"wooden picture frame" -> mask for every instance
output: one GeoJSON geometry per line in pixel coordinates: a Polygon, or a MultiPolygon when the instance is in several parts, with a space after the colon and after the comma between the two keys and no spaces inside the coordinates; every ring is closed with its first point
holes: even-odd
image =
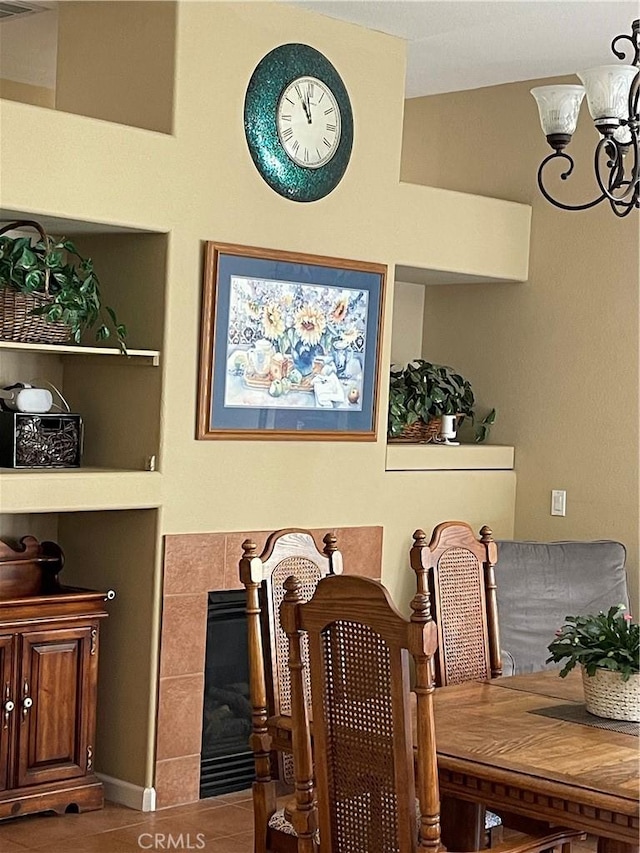
{"type": "Polygon", "coordinates": [[[373,441],[376,437],[378,390],[386,265],[212,242],[205,244],[196,438],[201,439],[295,439],[373,441]]]}

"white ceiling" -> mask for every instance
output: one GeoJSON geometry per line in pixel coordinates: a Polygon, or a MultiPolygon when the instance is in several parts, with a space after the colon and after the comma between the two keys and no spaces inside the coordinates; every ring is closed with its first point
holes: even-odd
{"type": "MultiPolygon", "coordinates": [[[[617,34],[630,33],[632,19],[640,17],[640,0],[292,0],[295,4],[322,14],[393,35],[408,41],[406,97],[476,88],[510,82],[569,74],[596,65],[617,62],[610,50],[611,41],[617,34]]],[[[48,87],[55,86],[57,27],[56,2],[45,0],[49,12],[4,21],[0,26],[0,76],[26,83],[48,87]]]]}
{"type": "Polygon", "coordinates": [[[408,42],[406,93],[407,97],[470,89],[510,82],[570,74],[592,66],[618,62],[610,50],[611,41],[617,34],[630,33],[632,20],[640,17],[640,3],[636,0],[490,0],[310,0],[298,0],[297,5],[336,18],[400,37],[408,42]]]}

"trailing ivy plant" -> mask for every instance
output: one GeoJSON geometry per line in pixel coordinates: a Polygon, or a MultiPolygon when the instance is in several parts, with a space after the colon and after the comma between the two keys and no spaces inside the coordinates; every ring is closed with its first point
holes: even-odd
{"type": "Polygon", "coordinates": [[[623,681],[627,681],[632,674],[640,672],[640,629],[638,624],[633,622],[624,605],[610,607],[606,614],[601,611],[598,615],[576,616],[566,616],[564,625],[556,632],[556,638],[547,646],[551,654],[546,663],[567,660],[559,674],[563,678],[578,664],[584,665],[588,675],[593,676],[598,668],[604,668],[611,671],[620,672],[623,681]]]}
{"type": "Polygon", "coordinates": [[[473,391],[469,382],[449,366],[435,364],[422,359],[415,359],[400,369],[390,369],[388,436],[393,437],[399,436],[406,426],[410,426],[420,420],[426,423],[430,420],[446,414],[465,415],[475,426],[475,440],[480,443],[487,438],[491,426],[495,421],[496,412],[494,408],[477,424],[474,410],[475,400],[473,391]]]}
{"type": "MultiPolygon", "coordinates": [[[[41,235],[35,244],[29,236],[14,237],[0,236],[0,287],[13,289],[20,292],[49,299],[31,311],[33,315],[42,315],[50,322],[62,322],[69,325],[73,341],[79,343],[84,332],[96,326],[96,340],[102,341],[107,339],[113,334],[121,351],[126,354],[126,327],[119,322],[113,309],[103,304],[99,280],[95,272],[92,260],[81,256],[74,243],[64,237],[56,238],[41,235]]],[[[37,223],[21,222],[19,226],[32,225],[40,228],[37,223]]]]}

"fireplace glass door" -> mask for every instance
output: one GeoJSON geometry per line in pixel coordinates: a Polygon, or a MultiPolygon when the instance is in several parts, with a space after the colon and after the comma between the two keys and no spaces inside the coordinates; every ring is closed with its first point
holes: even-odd
{"type": "Polygon", "coordinates": [[[244,590],[238,591],[217,591],[209,593],[205,670],[200,796],[204,798],[250,787],[254,777],[253,754],[248,746],[252,720],[249,683],[248,648],[244,590]]]}

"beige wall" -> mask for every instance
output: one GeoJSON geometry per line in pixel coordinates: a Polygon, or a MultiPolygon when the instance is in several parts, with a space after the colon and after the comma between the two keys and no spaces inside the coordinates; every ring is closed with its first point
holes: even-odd
{"type": "MultiPolygon", "coordinates": [[[[404,47],[401,41],[285,5],[193,2],[178,5],[173,135],[146,131],[79,115],[95,101],[114,103],[88,80],[89,104],[80,85],[61,113],[6,101],[2,104],[3,202],[6,208],[158,231],[168,238],[150,237],[148,263],[109,264],[109,252],[128,239],[141,246],[139,236],[95,241],[96,254],[117,273],[116,294],[129,288],[140,296],[138,312],[131,320],[131,347],[155,346],[159,322],[164,322],[159,390],[150,377],[150,408],[144,416],[157,418],[160,444],[161,511],[60,513],[60,540],[69,556],[65,580],[118,588],[109,636],[102,666],[110,674],[101,695],[101,718],[114,745],[122,732],[127,748],[99,751],[98,769],[139,785],[153,785],[157,651],[161,577],[152,534],[183,533],[306,527],[384,526],[383,579],[402,606],[415,588],[407,557],[413,529],[460,517],[477,528],[487,522],[499,537],[513,534],[515,479],[513,471],[385,471],[387,378],[390,356],[395,264],[515,279],[526,275],[530,210],[525,206],[399,183],[404,97],[404,47]],[[195,425],[202,245],[206,239],[385,263],[389,266],[384,318],[377,441],[364,443],[320,441],[195,441],[195,425]],[[354,152],[344,178],[333,193],[315,204],[295,204],[275,194],[257,174],[244,139],[242,112],[246,86],[256,64],[272,47],[287,42],[311,42],[336,65],[350,92],[355,120],[354,152]],[[62,169],[41,169],[41,163],[64,162],[62,169]]],[[[143,426],[122,415],[133,436],[129,444],[112,412],[123,403],[122,383],[135,390],[143,367],[133,373],[105,367],[90,369],[96,388],[86,392],[87,406],[98,412],[98,392],[125,454],[142,455],[143,426]]],[[[77,73],[75,49],[84,28],[88,39],[102,24],[102,4],[62,4],[59,65],[61,87],[66,63],[77,73]]],[[[114,36],[109,43],[112,65],[129,62],[129,47],[114,36]]],[[[163,4],[133,3],[126,13],[156,15],[163,4]]],[[[68,366],[69,383],[79,389],[83,369],[68,366]]],[[[124,99],[129,112],[141,98],[134,86],[124,99]]],[[[124,318],[128,299],[116,300],[124,318]]]]}
{"type": "Polygon", "coordinates": [[[408,361],[420,356],[422,351],[423,324],[425,296],[425,287],[421,285],[396,281],[395,287],[393,309],[392,337],[391,342],[391,365],[405,365],[408,361]]]}
{"type": "MultiPolygon", "coordinates": [[[[241,118],[245,87],[258,60],[276,44],[308,40],[309,14],[272,4],[233,4],[223,9],[218,4],[194,3],[180,8],[178,50],[180,58],[176,92],[176,133],[185,162],[177,205],[183,204],[170,256],[170,281],[181,283],[169,292],[165,384],[167,401],[181,399],[181,405],[166,405],[163,464],[168,483],[164,516],[165,532],[238,529],[243,527],[276,528],[293,524],[305,527],[383,523],[385,530],[384,579],[399,600],[407,599],[414,580],[408,575],[406,554],[413,528],[452,516],[468,517],[477,526],[485,515],[499,529],[509,530],[512,472],[495,472],[472,483],[465,473],[404,475],[385,472],[386,382],[389,361],[393,282],[389,279],[386,300],[377,442],[193,442],[201,265],[200,240],[212,239],[382,262],[391,265],[397,260],[394,230],[413,232],[423,199],[416,199],[417,207],[397,211],[404,82],[404,46],[399,40],[313,15],[313,44],[324,50],[348,83],[356,122],[353,156],[345,177],[335,191],[317,204],[295,205],[276,195],[257,175],[246,148],[241,118]],[[202,79],[219,80],[219,87],[210,90],[199,85],[202,79]],[[246,483],[238,500],[227,483],[246,483]],[[372,68],[380,101],[370,100],[372,68]],[[209,50],[212,31],[219,37],[220,50],[209,50]],[[386,122],[379,126],[379,103],[385,103],[386,122]],[[240,36],[246,48],[242,52],[233,48],[240,36]]],[[[475,262],[456,243],[451,231],[438,239],[421,234],[416,253],[425,259],[446,251],[462,265],[475,262]]]]}
{"type": "Polygon", "coordinates": [[[57,43],[57,9],[53,9],[27,15],[0,19],[0,87],[1,97],[17,100],[36,105],[52,107],[55,95],[57,43]]]}
{"type": "MultiPolygon", "coordinates": [[[[517,200],[533,205],[530,274],[527,284],[430,288],[426,289],[424,356],[453,362],[470,377],[483,400],[496,405],[499,413],[492,440],[516,446],[517,491],[515,537],[547,540],[613,538],[626,544],[634,601],[638,594],[638,389],[639,247],[637,215],[620,221],[606,205],[586,212],[564,212],[553,207],[540,196],[535,179],[539,162],[550,151],[539,127],[536,105],[528,90],[540,80],[407,101],[401,175],[407,180],[517,200]],[[567,490],[567,517],[550,517],[551,489],[567,490]]],[[[596,135],[584,105],[577,136],[568,150],[576,159],[575,177],[556,186],[572,204],[596,196],[592,165],[596,135]]]]}
{"type": "Polygon", "coordinates": [[[64,544],[65,558],[64,583],[77,583],[83,586],[116,591],[116,599],[105,606],[110,616],[102,623],[100,631],[99,696],[97,720],[97,770],[109,776],[143,786],[149,774],[149,743],[153,741],[156,720],[151,718],[149,697],[157,692],[157,657],[154,651],[158,614],[156,603],[160,594],[160,580],[155,569],[157,513],[153,510],[131,512],[123,511],[66,513],[60,516],[58,541],[64,544]]]}
{"type": "Polygon", "coordinates": [[[173,117],[173,83],[175,64],[175,21],[177,6],[172,0],[146,0],[142,2],[102,2],[66,0],[59,4],[59,25],[56,109],[167,133],[171,133],[173,117]]]}
{"type": "Polygon", "coordinates": [[[38,106],[53,108],[55,105],[55,90],[53,89],[18,82],[8,79],[0,79],[0,98],[17,101],[38,106]]]}

